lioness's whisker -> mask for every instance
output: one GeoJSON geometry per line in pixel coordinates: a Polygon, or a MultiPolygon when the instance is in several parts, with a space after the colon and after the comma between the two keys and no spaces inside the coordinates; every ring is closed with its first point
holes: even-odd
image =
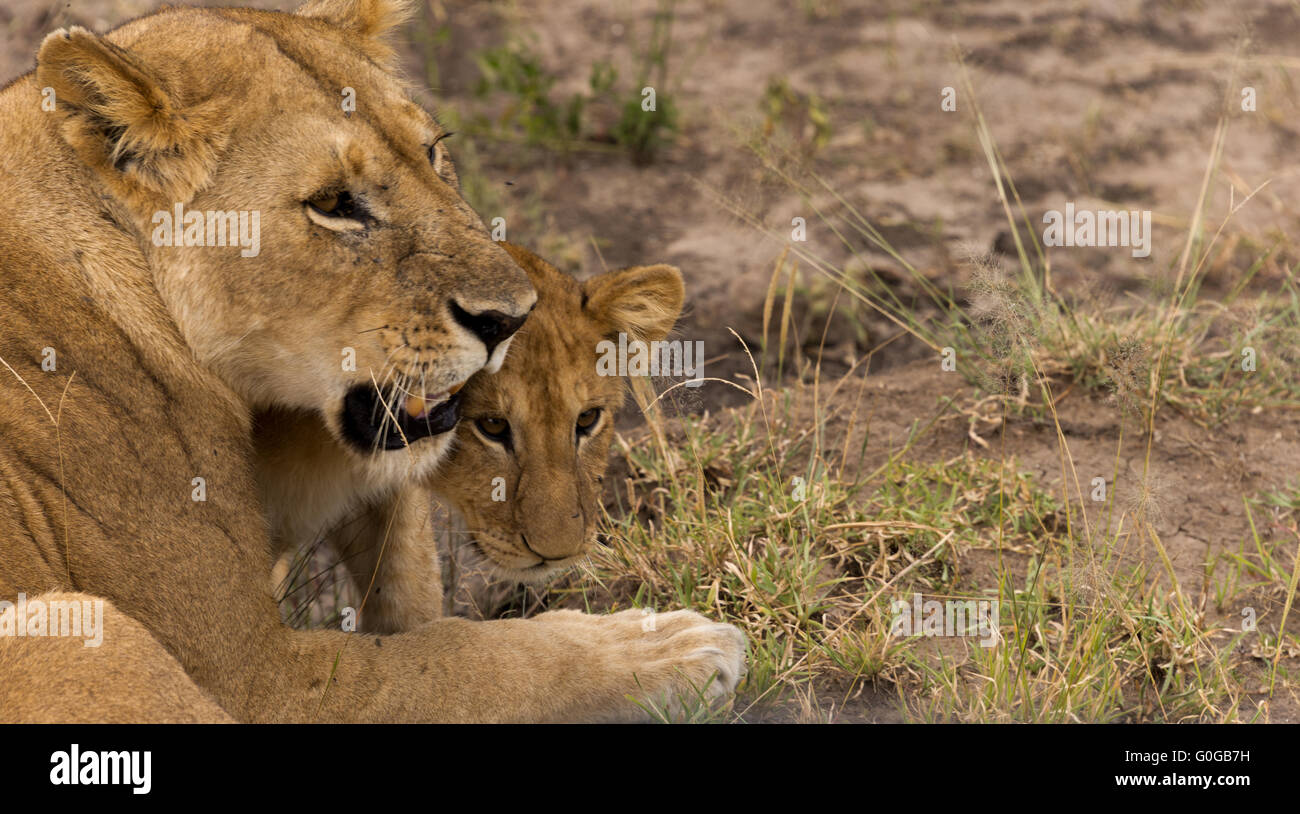
{"type": "Polygon", "coordinates": [[[405,374],[395,371],[397,376],[395,380],[393,389],[389,400],[385,402],[386,410],[382,423],[380,437],[382,447],[387,448],[387,437],[391,428],[396,426],[396,410],[400,408],[401,394],[405,380],[405,374]]]}
{"type": "Polygon", "coordinates": [[[377,414],[379,403],[384,397],[384,388],[389,378],[396,370],[396,366],[391,361],[394,355],[403,348],[408,346],[405,342],[394,347],[385,358],[381,370],[381,374],[376,385],[376,403],[372,407],[371,423],[373,424],[378,418],[377,414]]]}
{"type": "MultiPolygon", "coordinates": [[[[420,352],[416,352],[415,364],[419,370],[420,387],[421,397],[428,392],[426,381],[426,371],[424,367],[420,362],[420,352]]],[[[432,427],[430,421],[432,411],[426,409],[424,419],[426,428],[432,435],[432,427]]]]}

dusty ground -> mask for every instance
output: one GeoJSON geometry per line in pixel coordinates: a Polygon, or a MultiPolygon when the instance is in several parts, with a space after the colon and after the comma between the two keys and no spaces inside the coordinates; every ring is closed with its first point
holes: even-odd
{"type": "MultiPolygon", "coordinates": [[[[807,253],[862,274],[864,258],[908,299],[915,294],[897,261],[851,232],[843,243],[816,215],[836,204],[825,188],[806,197],[765,170],[745,142],[758,132],[783,145],[875,224],[899,252],[928,278],[961,292],[972,254],[1013,251],[954,57],[963,54],[982,110],[1036,230],[1043,210],[1064,208],[1150,209],[1156,226],[1151,256],[1138,259],[1124,249],[1053,249],[1050,282],[1064,297],[1144,298],[1167,291],[1197,201],[1217,119],[1227,108],[1230,130],[1210,200],[1213,220],[1267,182],[1226,226],[1206,275],[1207,294],[1222,293],[1258,255],[1275,248],[1255,282],[1265,288],[1299,258],[1290,237],[1300,216],[1300,84],[1300,13],[1291,2],[880,2],[709,0],[675,3],[666,76],[659,89],[679,108],[680,130],[674,142],[645,167],[597,142],[555,150],[471,123],[501,113],[502,99],[476,95],[477,53],[508,43],[526,43],[556,80],[555,95],[582,91],[595,62],[608,61],[630,77],[643,57],[656,1],[444,3],[433,0],[408,30],[407,69],[431,106],[469,124],[452,153],[470,150],[483,217],[505,216],[512,240],[536,246],[578,275],[636,262],[673,262],[686,275],[689,309],[679,335],[706,342],[707,374],[732,378],[750,370],[730,327],[756,348],[769,278],[794,216],[808,220],[807,253]],[[764,107],[774,85],[788,90],[780,116],[764,107]],[[957,89],[957,111],[940,108],[946,87],[957,89]],[[1242,90],[1254,89],[1256,110],[1241,110],[1242,90]]],[[[1300,473],[1300,417],[1293,411],[1254,413],[1208,430],[1165,410],[1152,462],[1164,494],[1160,528],[1181,582],[1199,586],[1207,558],[1239,545],[1248,531],[1241,496],[1282,486],[1300,473]]],[[[865,400],[877,423],[880,455],[916,416],[932,414],[938,398],[963,391],[959,376],[941,373],[929,349],[905,337],[876,352],[865,400]]],[[[76,24],[102,30],[155,7],[149,0],[8,0],[0,9],[0,82],[29,69],[41,37],[58,26],[76,24]]],[[[1092,394],[1077,391],[1060,402],[1062,424],[1082,480],[1114,467],[1115,413],[1092,394]]],[[[829,377],[895,334],[896,327],[861,308],[831,321],[824,374],[829,377]]],[[[1025,418],[1006,426],[1007,450],[1049,485],[1063,477],[1053,427],[1025,418]]],[[[972,446],[966,420],[945,421],[917,452],[941,458],[972,446]]],[[[711,385],[687,409],[717,408],[746,400],[732,389],[711,385]]],[[[812,311],[826,295],[805,262],[798,314],[812,311]]],[[[1293,699],[1275,705],[1273,720],[1300,720],[1293,699]]],[[[805,347],[819,345],[822,322],[801,324],[805,347]]],[[[863,718],[888,718],[883,701],[865,706],[863,718]]],[[[1135,472],[1143,465],[1135,445],[1120,466],[1135,472]]],[[[997,445],[997,430],[984,423],[976,431],[997,445]]],[[[289,9],[293,2],[260,2],[263,7],[289,9]]]]}

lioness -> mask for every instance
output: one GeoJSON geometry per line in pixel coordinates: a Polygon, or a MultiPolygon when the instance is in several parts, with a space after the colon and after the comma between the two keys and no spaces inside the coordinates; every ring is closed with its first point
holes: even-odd
{"type": "Polygon", "coordinates": [[[732,690],[743,669],[744,637],[735,629],[687,612],[664,614],[648,632],[637,610],[601,617],[566,611],[507,621],[438,620],[413,632],[382,638],[331,631],[294,631],[282,625],[266,584],[272,556],[250,445],[252,411],[282,408],[318,411],[341,444],[372,451],[376,476],[405,479],[437,457],[435,432],[457,407],[444,394],[499,355],[535,299],[525,277],[460,198],[437,124],[407,98],[382,37],[409,9],[397,0],[313,0],[293,15],[238,9],[166,9],[100,37],[81,29],[54,32],[41,44],[36,70],[0,91],[0,187],[10,208],[0,223],[0,255],[6,287],[0,317],[0,597],[102,598],[106,615],[102,647],[67,638],[0,636],[0,720],[149,720],[532,721],[637,719],[645,713],[630,698],[659,700],[706,686],[714,698],[732,690]],[[228,213],[260,214],[260,251],[224,244],[212,221],[228,213]],[[183,235],[160,233],[169,211],[181,215],[183,235]]]}
{"type": "MultiPolygon", "coordinates": [[[[461,419],[450,454],[424,482],[455,514],[455,539],[471,551],[462,561],[486,563],[471,576],[509,582],[539,582],[583,558],[593,544],[600,507],[600,484],[607,466],[615,415],[626,399],[623,379],[597,373],[597,345],[620,334],[649,343],[666,338],[680,314],[685,295],[679,270],[667,265],[637,266],[603,273],[580,283],[521,246],[501,244],[527,274],[539,298],[498,373],[479,372],[469,380],[461,394],[461,419]]],[[[362,630],[387,633],[410,630],[439,616],[445,607],[433,530],[423,528],[398,532],[374,520],[374,503],[360,500],[348,510],[328,513],[353,515],[325,538],[348,568],[358,593],[366,597],[359,622],[362,630]]],[[[315,468],[334,469],[340,462],[328,460],[333,447],[322,424],[310,415],[281,412],[261,418],[256,433],[259,468],[277,482],[290,481],[295,471],[305,471],[304,449],[315,468]]],[[[272,515],[273,538],[281,558],[272,584],[281,586],[288,572],[287,552],[312,539],[293,536],[303,525],[288,507],[272,515]]]]}

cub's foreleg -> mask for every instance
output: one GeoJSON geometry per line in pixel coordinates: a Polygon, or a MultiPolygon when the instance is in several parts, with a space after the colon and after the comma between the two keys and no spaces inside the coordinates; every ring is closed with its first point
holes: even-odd
{"type": "Polygon", "coordinates": [[[360,596],[359,630],[372,633],[392,633],[414,629],[439,617],[442,609],[442,580],[438,556],[431,527],[428,496],[417,488],[405,488],[365,504],[347,521],[336,527],[325,539],[344,561],[360,596]]]}

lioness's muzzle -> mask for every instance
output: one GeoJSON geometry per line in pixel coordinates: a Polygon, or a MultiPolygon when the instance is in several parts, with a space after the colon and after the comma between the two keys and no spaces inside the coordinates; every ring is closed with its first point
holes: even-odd
{"type": "Polygon", "coordinates": [[[459,419],[460,393],[449,393],[445,399],[435,404],[423,396],[406,396],[390,393],[383,398],[373,385],[363,384],[351,388],[344,397],[340,424],[343,435],[347,441],[362,451],[394,450],[403,448],[419,439],[448,432],[455,427],[459,419]]]}

